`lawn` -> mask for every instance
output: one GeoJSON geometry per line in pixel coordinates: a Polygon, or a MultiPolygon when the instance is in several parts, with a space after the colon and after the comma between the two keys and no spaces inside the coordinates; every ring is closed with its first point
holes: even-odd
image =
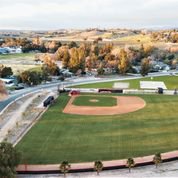
{"type": "Polygon", "coordinates": [[[18,54],[0,54],[0,60],[3,59],[8,59],[21,58],[26,57],[24,58],[30,57],[34,57],[35,55],[35,53],[22,53],[18,54]]]}
{"type": "MultiPolygon", "coordinates": [[[[140,89],[140,83],[138,82],[143,81],[163,81],[167,87],[169,89],[173,89],[178,88],[178,76],[163,76],[159,77],[153,77],[153,79],[151,79],[150,77],[146,77],[141,79],[125,80],[120,82],[129,82],[130,84],[130,88],[133,89],[140,89]]],[[[90,84],[78,85],[74,87],[76,88],[112,88],[113,84],[118,81],[113,81],[115,82],[110,82],[96,83],[90,84]]]]}
{"type": "Polygon", "coordinates": [[[116,106],[117,104],[117,99],[113,97],[99,96],[79,96],[76,98],[75,99],[72,104],[79,106],[101,106],[99,107],[106,106],[116,106]]]}
{"type": "Polygon", "coordinates": [[[0,63],[7,67],[11,67],[13,71],[14,74],[19,74],[19,72],[22,72],[26,70],[35,71],[39,71],[40,73],[40,70],[41,66],[35,64],[34,61],[35,57],[35,53],[22,53],[20,54],[12,54],[0,55],[0,63]]]}
{"type": "Polygon", "coordinates": [[[66,114],[62,113],[63,108],[65,107],[70,97],[64,94],[58,98],[56,103],[49,108],[49,109],[38,122],[27,134],[16,147],[23,153],[23,159],[22,163],[33,164],[38,164],[59,163],[64,160],[68,160],[70,162],[82,162],[98,160],[113,160],[131,157],[141,156],[153,154],[157,152],[165,152],[175,150],[178,148],[178,143],[177,139],[178,131],[178,96],[153,95],[138,95],[145,100],[147,104],[144,109],[131,113],[121,115],[107,116],[83,116],[66,114]]]}
{"type": "Polygon", "coordinates": [[[22,53],[18,54],[0,54],[0,60],[3,59],[13,59],[16,58],[14,59],[18,58],[22,58],[25,57],[23,58],[34,57],[35,55],[35,53],[22,53]]]}

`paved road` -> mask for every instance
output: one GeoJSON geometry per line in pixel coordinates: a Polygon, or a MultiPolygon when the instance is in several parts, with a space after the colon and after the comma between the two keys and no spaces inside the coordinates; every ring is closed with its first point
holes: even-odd
{"type": "MultiPolygon", "coordinates": [[[[32,92],[36,92],[41,90],[44,89],[56,88],[57,90],[57,86],[60,84],[63,84],[65,86],[69,86],[81,84],[97,82],[102,82],[107,81],[118,80],[121,78],[110,79],[102,78],[86,77],[81,77],[83,78],[73,79],[63,82],[55,82],[47,84],[40,85],[35,87],[31,87],[18,91],[15,92],[9,95],[8,99],[5,100],[0,102],[0,112],[10,103],[16,99],[22,96],[32,92]]],[[[130,78],[134,78],[136,77],[132,77],[130,78]]]]}
{"type": "MultiPolygon", "coordinates": [[[[128,79],[131,79],[142,78],[141,76],[137,75],[133,76],[118,76],[111,78],[104,78],[86,77],[74,78],[67,80],[69,81],[61,82],[55,82],[47,84],[40,85],[35,87],[30,87],[16,92],[9,95],[8,99],[5,100],[0,102],[0,114],[6,106],[13,101],[18,98],[29,93],[34,92],[40,91],[40,90],[49,88],[56,88],[57,90],[57,86],[60,84],[63,84],[65,86],[69,86],[82,84],[98,82],[116,81],[128,79]]],[[[152,76],[162,76],[169,75],[169,73],[158,72],[160,73],[155,73],[149,74],[150,78],[152,76]]]]}

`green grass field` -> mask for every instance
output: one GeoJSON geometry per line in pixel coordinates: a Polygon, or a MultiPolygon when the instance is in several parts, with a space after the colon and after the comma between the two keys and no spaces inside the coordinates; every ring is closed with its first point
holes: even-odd
{"type": "Polygon", "coordinates": [[[117,99],[113,97],[93,96],[78,96],[73,102],[74,105],[81,106],[102,106],[100,107],[105,106],[116,106],[117,104],[117,99]],[[96,100],[98,102],[92,102],[92,100],[96,100]]]}
{"type": "Polygon", "coordinates": [[[23,159],[22,163],[31,164],[38,164],[59,163],[64,160],[68,160],[70,162],[82,162],[100,160],[113,160],[131,157],[141,156],[153,154],[157,152],[165,152],[175,150],[178,148],[178,141],[177,137],[178,133],[178,114],[177,110],[178,106],[178,96],[152,95],[138,95],[145,100],[147,104],[144,109],[131,113],[121,115],[107,116],[83,116],[66,114],[62,113],[63,108],[65,107],[70,97],[64,94],[57,99],[57,103],[50,107],[49,109],[32,129],[27,134],[16,147],[23,153],[23,159]]]}
{"type": "Polygon", "coordinates": [[[16,58],[14,59],[18,58],[22,58],[25,57],[23,58],[34,57],[35,55],[35,53],[21,53],[19,54],[9,54],[3,55],[5,54],[0,54],[0,60],[3,59],[13,59],[16,58]]]}
{"type": "MultiPolygon", "coordinates": [[[[153,79],[152,79],[149,77],[147,77],[140,79],[127,80],[121,81],[119,82],[129,82],[130,84],[130,88],[135,89],[140,89],[140,83],[138,82],[143,81],[163,81],[167,87],[169,89],[173,89],[178,88],[178,76],[163,76],[159,77],[153,77],[153,79]]],[[[110,82],[96,83],[90,84],[78,85],[74,87],[76,88],[112,88],[113,84],[118,81],[113,81],[115,82],[110,82]]]]}

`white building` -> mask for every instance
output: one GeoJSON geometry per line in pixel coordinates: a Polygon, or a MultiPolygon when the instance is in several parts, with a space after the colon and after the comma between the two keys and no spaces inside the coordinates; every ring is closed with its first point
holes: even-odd
{"type": "Polygon", "coordinates": [[[22,51],[21,47],[5,47],[6,51],[7,49],[9,53],[14,54],[18,53],[22,53],[22,51]]]}
{"type": "Polygon", "coordinates": [[[13,54],[18,54],[22,53],[22,51],[21,47],[4,47],[0,48],[0,54],[10,54],[8,53],[13,54]]]}
{"type": "Polygon", "coordinates": [[[14,81],[16,81],[14,79],[10,79],[0,78],[0,80],[4,82],[6,87],[11,87],[15,85],[14,81]]]}

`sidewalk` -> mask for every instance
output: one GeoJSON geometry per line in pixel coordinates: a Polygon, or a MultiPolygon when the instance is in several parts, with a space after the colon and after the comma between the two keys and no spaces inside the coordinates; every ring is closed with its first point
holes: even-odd
{"type": "MultiPolygon", "coordinates": [[[[155,165],[152,165],[140,167],[136,167],[132,168],[130,174],[128,168],[126,169],[109,170],[105,171],[101,171],[99,177],[94,171],[90,172],[74,173],[68,173],[66,177],[69,178],[159,178],[157,177],[166,178],[170,177],[175,178],[173,177],[177,178],[178,176],[178,161],[173,161],[166,163],[161,163],[156,169],[155,165]]],[[[17,178],[61,178],[65,177],[61,174],[57,173],[58,174],[19,174],[18,173],[17,178]]]]}
{"type": "MultiPolygon", "coordinates": [[[[19,165],[16,170],[17,170],[18,173],[58,173],[60,164],[50,164],[48,165],[19,165]]],[[[85,163],[73,163],[71,164],[71,168],[69,172],[84,172],[93,171],[94,163],[95,162],[87,162],[85,163]]],[[[103,166],[104,166],[103,170],[107,170],[118,169],[126,168],[126,159],[122,159],[124,160],[103,161],[103,166]]],[[[140,157],[134,158],[135,163],[135,167],[148,165],[153,164],[153,159],[154,155],[149,155],[151,156],[140,157]]],[[[163,162],[174,160],[178,160],[178,151],[171,151],[173,152],[169,152],[161,154],[163,162]]]]}

